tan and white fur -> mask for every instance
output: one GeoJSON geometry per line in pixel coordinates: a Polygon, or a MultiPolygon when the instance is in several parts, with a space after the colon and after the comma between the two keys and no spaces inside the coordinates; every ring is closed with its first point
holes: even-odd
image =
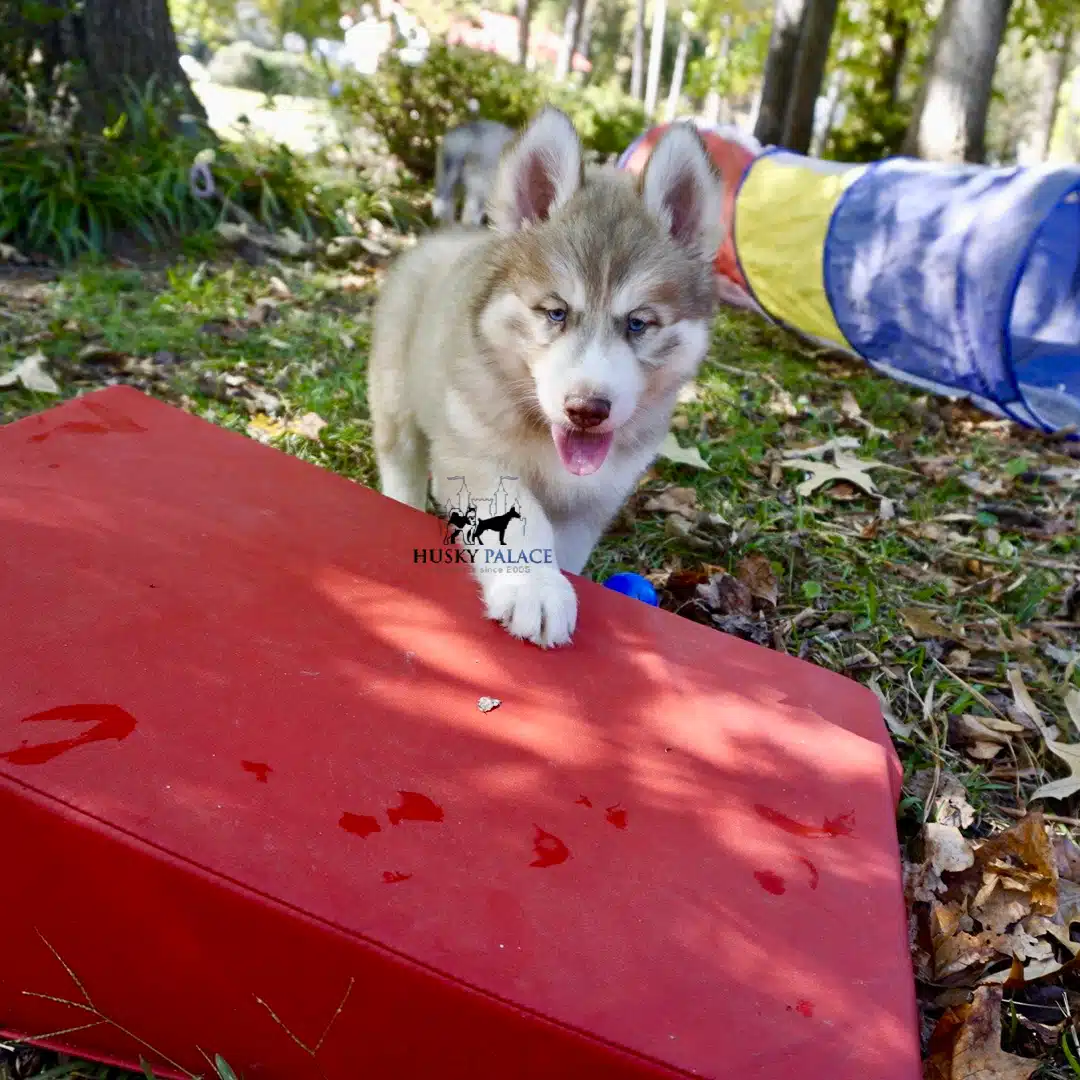
{"type": "Polygon", "coordinates": [[[396,500],[424,510],[430,474],[438,505],[446,505],[463,475],[473,491],[494,491],[501,476],[517,476],[528,549],[553,549],[555,561],[520,574],[477,574],[487,614],[516,636],[546,647],[570,642],[577,622],[577,597],[563,571],[580,574],[599,538],[653,459],[669,425],[678,392],[693,377],[706,353],[717,298],[711,265],[721,239],[721,182],[694,127],[674,125],[657,145],[640,180],[610,168],[584,175],[582,145],[568,117],[546,107],[506,151],[496,179],[490,212],[494,230],[453,230],[428,237],[407,253],[388,275],[378,302],[373,333],[369,396],[382,492],[396,500]]]}

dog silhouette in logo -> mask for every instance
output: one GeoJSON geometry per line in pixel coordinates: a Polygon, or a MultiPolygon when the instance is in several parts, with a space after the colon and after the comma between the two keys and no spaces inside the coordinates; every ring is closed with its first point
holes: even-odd
{"type": "Polygon", "coordinates": [[[444,544],[453,544],[459,536],[462,536],[462,542],[467,545],[474,543],[477,523],[477,510],[475,505],[469,504],[465,512],[451,511],[447,520],[448,529],[444,540],[444,544]]]}
{"type": "Polygon", "coordinates": [[[510,522],[515,519],[520,519],[521,515],[516,507],[512,508],[504,514],[482,520],[476,525],[473,534],[476,543],[483,545],[482,535],[486,532],[497,532],[501,546],[506,546],[505,534],[510,522]]]}

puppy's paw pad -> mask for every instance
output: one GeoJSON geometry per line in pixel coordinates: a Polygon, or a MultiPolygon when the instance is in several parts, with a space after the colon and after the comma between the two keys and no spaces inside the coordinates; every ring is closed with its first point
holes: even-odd
{"type": "Polygon", "coordinates": [[[569,643],[576,626],[577,599],[572,585],[559,571],[532,571],[519,576],[499,576],[483,589],[488,617],[501,623],[512,635],[545,647],[569,643]]]}

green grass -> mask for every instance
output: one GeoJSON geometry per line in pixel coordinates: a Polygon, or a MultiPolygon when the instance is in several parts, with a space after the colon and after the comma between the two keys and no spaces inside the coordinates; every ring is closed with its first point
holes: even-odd
{"type": "MultiPolygon", "coordinates": [[[[663,587],[672,571],[700,580],[720,570],[734,572],[753,553],[767,557],[776,577],[779,602],[762,613],[771,646],[875,685],[911,733],[895,740],[906,774],[899,824],[904,845],[919,832],[934,779],[950,773],[960,779],[984,830],[1011,821],[1035,786],[1062,772],[1037,741],[1028,741],[1019,771],[1006,754],[989,763],[973,761],[950,737],[950,718],[1012,703],[1005,671],[1017,664],[1040,709],[1071,740],[1062,701],[1069,652],[1080,650],[1079,613],[1062,607],[1080,561],[1080,488],[1048,480],[1045,469],[1080,469],[1076,449],[997,422],[963,405],[927,398],[856,363],[806,353],[784,335],[747,315],[721,314],[716,323],[713,349],[692,399],[679,406],[675,425],[680,442],[697,446],[711,469],[697,470],[660,459],[592,559],[587,573],[600,579],[619,569],[648,573],[663,587]],[[857,493],[838,501],[835,490],[797,495],[802,473],[781,467],[782,453],[842,436],[861,440],[855,456],[887,464],[871,474],[894,514],[882,521],[876,499],[857,493]],[[648,497],[672,485],[693,488],[702,518],[686,536],[663,514],[644,510],[648,497]],[[910,627],[912,609],[956,631],[945,637],[919,638],[910,627]],[[858,403],[862,419],[852,419],[845,392],[858,403]]],[[[215,257],[204,244],[196,257],[142,272],[97,263],[74,268],[49,281],[0,276],[0,370],[40,349],[65,398],[116,381],[127,382],[225,427],[243,432],[260,412],[288,421],[313,411],[327,423],[315,439],[289,433],[272,441],[281,449],[368,486],[376,483],[364,384],[375,275],[272,264],[257,268],[215,257]]],[[[0,423],[54,405],[55,396],[0,389],[0,423]]],[[[1064,1053],[1058,1050],[1039,1075],[1045,1079],[1071,1075],[1064,1053]]],[[[106,1076],[92,1067],[63,1065],[69,1072],[37,1072],[36,1076],[106,1076]]],[[[1078,812],[1076,797],[1046,806],[1066,818],[1078,812]]],[[[1080,687],[1080,665],[1072,665],[1071,684],[1080,687]]]]}

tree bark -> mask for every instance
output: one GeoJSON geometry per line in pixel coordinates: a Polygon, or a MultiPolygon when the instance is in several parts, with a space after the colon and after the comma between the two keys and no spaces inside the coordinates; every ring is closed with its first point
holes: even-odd
{"type": "Polygon", "coordinates": [[[754,135],[764,145],[779,145],[783,138],[785,117],[794,79],[803,21],[809,0],[776,0],[774,14],[754,135]]]}
{"type": "Polygon", "coordinates": [[[562,42],[555,69],[555,80],[560,81],[565,80],[571,72],[574,53],[576,52],[584,15],[585,0],[570,0],[565,19],[562,42]]]}
{"type": "MultiPolygon", "coordinates": [[[[67,0],[39,0],[32,17],[20,0],[0,0],[0,23],[6,30],[0,57],[4,68],[40,47],[43,59],[40,69],[47,81],[67,81],[80,102],[79,125],[85,131],[95,131],[114,121],[127,110],[132,92],[142,94],[153,81],[159,93],[170,96],[167,114],[178,124],[187,113],[197,124],[205,125],[206,115],[179,62],[179,52],[166,0],[86,0],[78,6],[67,0]]],[[[17,77],[21,73],[15,68],[4,73],[17,77]]]]}
{"type": "Polygon", "coordinates": [[[518,38],[518,63],[523,67],[527,67],[529,41],[532,11],[532,0],[517,0],[518,38]]]}
{"type": "MultiPolygon", "coordinates": [[[[598,4],[597,0],[586,0],[578,49],[579,54],[588,61],[591,57],[591,42],[598,4]]],[[[583,84],[587,84],[591,80],[592,70],[583,74],[583,84]]]]}
{"type": "Polygon", "coordinates": [[[934,32],[924,80],[904,142],[903,153],[928,160],[951,163],[982,163],[985,158],[986,121],[997,57],[1002,41],[1012,0],[947,0],[934,32]]]}
{"type": "Polygon", "coordinates": [[[839,0],[810,0],[804,18],[784,126],[783,145],[796,153],[804,154],[808,152],[813,135],[816,103],[821,91],[839,0]]]}
{"type": "Polygon", "coordinates": [[[828,89],[826,94],[827,108],[824,122],[812,141],[810,152],[812,156],[821,157],[828,142],[829,136],[834,125],[845,80],[845,71],[837,66],[830,77],[828,89]]]}
{"type": "Polygon", "coordinates": [[[630,89],[630,95],[637,100],[642,100],[644,83],[646,0],[637,0],[633,43],[630,89]]]}
{"type": "Polygon", "coordinates": [[[664,44],[667,0],[654,0],[654,5],[649,54],[649,60],[644,105],[647,116],[652,117],[656,110],[664,44]]]}
{"type": "Polygon", "coordinates": [[[669,123],[674,121],[680,99],[685,73],[690,40],[690,32],[688,26],[684,18],[680,27],[680,33],[669,92],[666,107],[666,119],[669,123]]]}
{"type": "Polygon", "coordinates": [[[898,14],[890,8],[886,12],[884,18],[884,35],[887,41],[882,50],[882,66],[878,81],[889,107],[895,107],[899,98],[902,77],[911,35],[911,22],[898,14]]]}
{"type": "Polygon", "coordinates": [[[1034,122],[1028,141],[1035,162],[1046,162],[1049,156],[1062,90],[1070,70],[1075,27],[1070,26],[1055,37],[1052,48],[1044,57],[1046,69],[1045,79],[1041,90],[1034,122]]]}

